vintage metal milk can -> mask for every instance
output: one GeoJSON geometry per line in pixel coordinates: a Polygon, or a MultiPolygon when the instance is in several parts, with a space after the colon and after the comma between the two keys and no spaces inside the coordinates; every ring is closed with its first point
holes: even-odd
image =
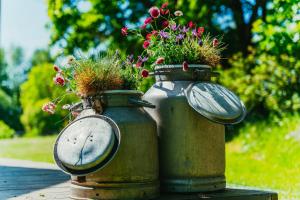
{"type": "Polygon", "coordinates": [[[97,97],[85,99],[83,103],[83,110],[78,117],[61,132],[56,142],[54,152],[56,161],[59,167],[66,172],[72,175],[71,188],[71,197],[75,199],[149,199],[154,198],[159,195],[158,167],[158,154],[156,124],[154,120],[144,111],[143,107],[153,107],[153,105],[141,100],[142,93],[137,91],[115,90],[117,91],[107,91],[97,97]],[[95,106],[97,102],[102,104],[103,112],[101,115],[95,112],[95,106]]]}
{"type": "Polygon", "coordinates": [[[182,65],[163,65],[156,66],[154,74],[157,82],[145,93],[143,99],[155,105],[156,109],[145,109],[156,120],[158,129],[160,158],[160,171],[161,187],[164,191],[173,192],[198,192],[219,190],[225,188],[226,182],[224,174],[225,172],[225,133],[224,124],[232,124],[240,122],[244,117],[246,112],[243,104],[236,95],[227,89],[210,81],[212,76],[216,75],[209,66],[201,65],[190,65],[187,72],[182,71],[182,65]]]}

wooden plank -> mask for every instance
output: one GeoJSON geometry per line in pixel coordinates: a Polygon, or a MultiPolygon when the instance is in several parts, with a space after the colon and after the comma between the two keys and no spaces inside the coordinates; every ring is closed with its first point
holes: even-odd
{"type": "MultiPolygon", "coordinates": [[[[70,177],[59,170],[55,165],[47,163],[41,163],[29,161],[24,161],[8,159],[0,159],[0,200],[24,200],[22,199],[31,200],[56,200],[69,199],[70,190],[69,188],[70,180],[69,182],[70,177]]],[[[249,189],[238,189],[227,189],[223,191],[207,193],[189,194],[163,194],[156,200],[224,200],[277,200],[278,198],[276,193],[249,189]]]]}

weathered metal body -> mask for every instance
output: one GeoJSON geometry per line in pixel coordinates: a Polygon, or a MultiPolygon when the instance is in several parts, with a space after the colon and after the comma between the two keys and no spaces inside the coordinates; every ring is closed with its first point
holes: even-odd
{"type": "MultiPolygon", "coordinates": [[[[140,100],[142,93],[134,91],[108,91],[101,95],[101,101],[104,109],[102,114],[112,120],[118,126],[120,133],[120,140],[118,150],[111,160],[98,170],[88,174],[72,176],[71,187],[71,197],[75,199],[108,199],[112,200],[117,199],[149,199],[157,197],[159,194],[158,165],[158,153],[156,127],[156,123],[145,111],[142,106],[148,105],[140,100]]],[[[95,114],[94,109],[84,109],[80,114],[77,119],[81,119],[95,114]]]]}
{"type": "Polygon", "coordinates": [[[186,97],[186,89],[193,83],[199,81],[209,82],[213,74],[209,66],[190,66],[191,70],[187,72],[183,72],[181,66],[171,66],[169,69],[161,68],[155,72],[156,83],[144,94],[143,99],[155,105],[156,109],[145,109],[155,120],[157,124],[159,140],[160,173],[161,187],[163,191],[172,192],[203,192],[219,190],[225,188],[226,182],[224,174],[225,172],[225,135],[224,125],[212,122],[195,111],[189,104],[186,97]]]}

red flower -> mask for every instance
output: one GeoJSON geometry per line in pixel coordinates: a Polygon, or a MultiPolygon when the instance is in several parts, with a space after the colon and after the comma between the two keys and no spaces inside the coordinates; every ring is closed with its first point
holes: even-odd
{"type": "Polygon", "coordinates": [[[56,72],[60,73],[61,71],[61,69],[56,65],[54,65],[53,68],[56,72]]]}
{"type": "Polygon", "coordinates": [[[144,49],[148,48],[150,44],[150,43],[147,39],[145,42],[144,40],[143,47],[144,49]]]}
{"type": "Polygon", "coordinates": [[[149,32],[146,36],[146,40],[151,40],[152,34],[150,33],[149,32]]]}
{"type": "Polygon", "coordinates": [[[168,6],[168,2],[166,2],[162,4],[161,8],[163,9],[167,7],[168,6]]]}
{"type": "Polygon", "coordinates": [[[142,77],[145,78],[149,76],[149,71],[145,69],[144,68],[141,72],[142,77]]]}
{"type": "Polygon", "coordinates": [[[163,63],[165,59],[163,57],[159,57],[155,62],[155,64],[162,64],[163,63]]]}
{"type": "Polygon", "coordinates": [[[191,20],[188,24],[189,29],[190,28],[193,28],[194,26],[194,24],[191,20]]]}
{"type": "Polygon", "coordinates": [[[205,28],[204,30],[204,27],[200,27],[197,29],[197,33],[201,36],[204,32],[205,28]]]}
{"type": "Polygon", "coordinates": [[[169,13],[169,9],[165,10],[161,8],[160,11],[161,14],[163,15],[167,15],[169,13]]]}
{"type": "Polygon", "coordinates": [[[154,6],[155,7],[151,7],[149,10],[149,14],[152,16],[150,17],[157,18],[160,16],[160,12],[159,8],[154,6]]]}
{"type": "Polygon", "coordinates": [[[139,28],[144,29],[145,29],[147,25],[148,24],[144,24],[139,28]]]}
{"type": "Polygon", "coordinates": [[[214,37],[212,44],[213,42],[213,47],[217,47],[219,43],[219,41],[215,38],[214,37]]]}
{"type": "Polygon", "coordinates": [[[56,75],[53,79],[54,83],[57,85],[64,86],[65,85],[65,81],[64,77],[60,74],[59,73],[57,74],[56,75]]]}
{"type": "Polygon", "coordinates": [[[154,30],[150,33],[154,36],[157,36],[158,35],[158,31],[154,30]]]}
{"type": "Polygon", "coordinates": [[[188,71],[189,67],[187,62],[185,60],[182,65],[183,72],[184,71],[188,71]]]}
{"type": "Polygon", "coordinates": [[[151,23],[153,20],[151,17],[149,17],[145,19],[144,24],[146,24],[146,25],[151,23]]]}
{"type": "Polygon", "coordinates": [[[123,27],[121,30],[122,35],[124,36],[128,35],[128,31],[127,33],[128,29],[127,27],[123,27]]]}
{"type": "Polygon", "coordinates": [[[162,26],[165,28],[168,27],[169,23],[169,22],[170,21],[166,20],[162,22],[162,26]]]}
{"type": "Polygon", "coordinates": [[[142,66],[143,62],[141,61],[139,61],[136,63],[136,67],[139,68],[142,66]]]}

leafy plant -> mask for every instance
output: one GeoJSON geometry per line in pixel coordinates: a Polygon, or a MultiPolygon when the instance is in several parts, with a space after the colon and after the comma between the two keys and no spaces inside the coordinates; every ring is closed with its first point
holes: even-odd
{"type": "Polygon", "coordinates": [[[0,121],[0,139],[12,138],[14,136],[15,132],[14,130],[9,127],[6,123],[1,120],[0,121]]]}
{"type": "MultiPolygon", "coordinates": [[[[66,88],[66,94],[71,93],[75,94],[81,98],[92,97],[102,93],[107,90],[112,90],[137,89],[140,77],[138,73],[140,69],[135,69],[128,60],[122,59],[117,50],[115,53],[109,52],[101,54],[95,57],[92,56],[88,58],[76,58],[72,56],[68,56],[66,63],[61,66],[56,65],[52,68],[56,71],[56,75],[53,79],[55,84],[64,88],[66,88]]],[[[56,105],[62,99],[59,97],[43,105],[42,109],[46,112],[53,114],[55,113],[56,105]]],[[[64,108],[69,109],[70,105],[66,105],[64,108]]]]}
{"type": "Polygon", "coordinates": [[[209,33],[205,33],[204,27],[197,27],[197,25],[191,21],[187,24],[179,24],[178,19],[183,15],[182,11],[176,10],[173,15],[168,8],[168,3],[164,3],[160,8],[154,6],[149,9],[149,14],[150,16],[145,19],[144,23],[139,30],[129,30],[124,26],[121,31],[123,35],[127,35],[130,31],[144,40],[143,45],[144,50],[138,58],[135,66],[140,67],[145,63],[156,64],[183,64],[183,67],[188,68],[188,63],[197,64],[204,64],[212,66],[216,66],[220,61],[221,57],[220,53],[224,48],[224,46],[218,39],[210,37],[209,33]]]}

